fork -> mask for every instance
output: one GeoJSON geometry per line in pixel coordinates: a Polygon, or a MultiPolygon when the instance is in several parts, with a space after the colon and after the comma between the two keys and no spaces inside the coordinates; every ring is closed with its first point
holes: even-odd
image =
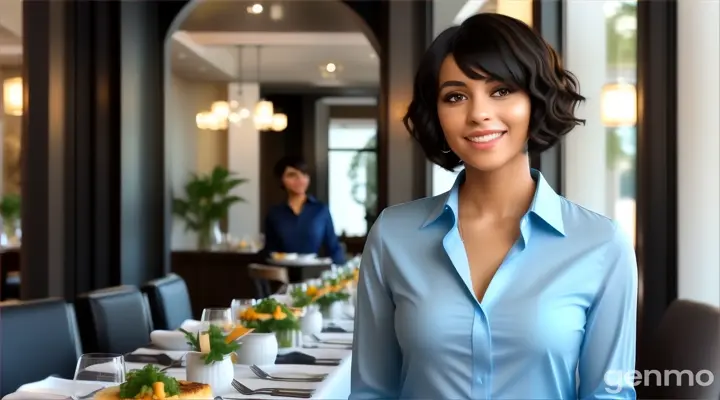
{"type": "Polygon", "coordinates": [[[262,379],[270,380],[274,381],[295,382],[322,382],[327,376],[326,374],[316,375],[307,374],[308,376],[304,378],[298,378],[275,376],[270,374],[266,372],[256,365],[251,365],[250,368],[253,373],[258,377],[262,379]]]}
{"type": "Polygon", "coordinates": [[[264,395],[288,397],[299,398],[311,398],[312,394],[315,391],[311,389],[295,389],[273,388],[264,388],[253,390],[243,385],[234,378],[231,384],[233,388],[243,395],[264,395]]]}
{"type": "Polygon", "coordinates": [[[96,393],[104,389],[102,387],[84,395],[78,396],[72,396],[70,397],[74,400],[83,400],[92,398],[96,393]]]}

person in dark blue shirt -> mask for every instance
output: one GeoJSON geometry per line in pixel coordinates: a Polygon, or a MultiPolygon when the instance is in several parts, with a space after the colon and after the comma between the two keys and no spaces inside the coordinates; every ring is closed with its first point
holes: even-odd
{"type": "Polygon", "coordinates": [[[319,253],[323,246],[335,264],[345,264],[345,255],[335,231],[331,215],[327,206],[312,196],[308,195],[307,191],[310,181],[306,164],[302,158],[297,156],[285,156],[275,165],[274,172],[287,194],[287,201],[274,206],[269,210],[265,223],[265,252],[269,254],[273,252],[308,254],[319,253]]]}

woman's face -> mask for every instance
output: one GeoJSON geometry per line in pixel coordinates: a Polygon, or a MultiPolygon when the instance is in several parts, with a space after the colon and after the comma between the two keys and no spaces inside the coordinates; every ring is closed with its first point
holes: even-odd
{"type": "Polygon", "coordinates": [[[491,171],[501,167],[524,152],[528,136],[531,108],[529,96],[524,92],[513,88],[504,83],[490,80],[475,80],[467,77],[457,65],[453,57],[449,55],[442,64],[439,77],[438,117],[450,149],[469,167],[482,171],[491,171]]]}
{"type": "Polygon", "coordinates": [[[282,176],[282,181],[283,187],[287,190],[289,194],[300,195],[304,195],[306,192],[309,185],[310,180],[308,175],[297,169],[287,166],[282,176]]]}

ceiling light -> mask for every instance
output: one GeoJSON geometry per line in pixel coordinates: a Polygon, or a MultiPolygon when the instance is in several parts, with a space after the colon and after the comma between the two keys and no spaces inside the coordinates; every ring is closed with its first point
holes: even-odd
{"type": "Polygon", "coordinates": [[[327,72],[329,72],[331,73],[336,71],[337,67],[334,63],[328,63],[325,68],[327,72]]]}
{"type": "Polygon", "coordinates": [[[283,12],[283,7],[279,4],[274,4],[270,6],[270,16],[271,20],[276,21],[283,19],[284,11],[283,12]]]}
{"type": "Polygon", "coordinates": [[[257,3],[256,3],[251,6],[247,7],[247,12],[250,14],[259,14],[263,12],[263,7],[261,4],[257,3]]]}
{"type": "Polygon", "coordinates": [[[4,110],[7,115],[20,116],[23,114],[23,82],[21,77],[6,79],[3,85],[3,90],[4,110]]]}

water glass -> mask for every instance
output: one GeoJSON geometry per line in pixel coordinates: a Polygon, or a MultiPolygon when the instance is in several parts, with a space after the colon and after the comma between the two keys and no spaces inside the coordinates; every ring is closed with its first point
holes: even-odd
{"type": "Polygon", "coordinates": [[[211,325],[217,326],[226,331],[231,330],[234,325],[234,320],[231,308],[205,308],[202,313],[201,321],[205,330],[211,325]]]}
{"type": "Polygon", "coordinates": [[[234,320],[239,320],[242,313],[249,308],[254,307],[259,301],[256,299],[233,299],[231,303],[231,310],[234,320]]]}
{"type": "Polygon", "coordinates": [[[88,353],[81,356],[77,363],[74,378],[74,380],[93,381],[107,382],[119,384],[125,382],[126,370],[124,359],[121,354],[95,353],[88,353]]]}

